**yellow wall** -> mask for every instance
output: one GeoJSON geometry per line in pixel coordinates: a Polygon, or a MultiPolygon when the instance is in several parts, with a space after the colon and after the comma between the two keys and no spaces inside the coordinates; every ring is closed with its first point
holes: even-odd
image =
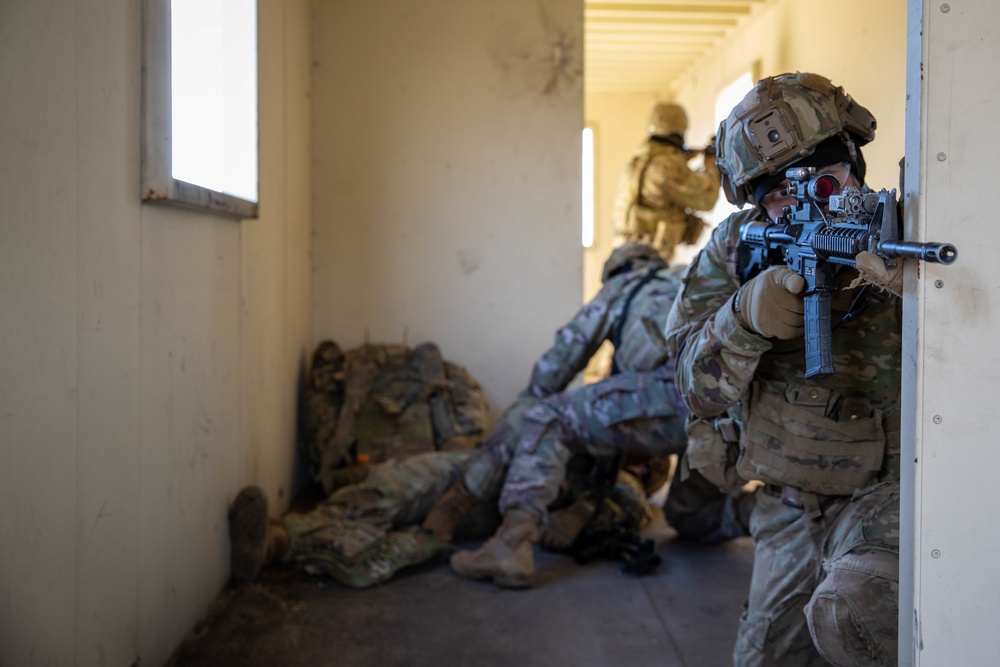
{"type": "Polygon", "coordinates": [[[209,214],[140,204],[141,2],[42,0],[0,3],[0,146],[0,400],[0,665],[99,665],[162,664],[229,578],[226,508],[239,488],[250,481],[262,484],[281,509],[292,492],[297,388],[309,346],[308,7],[306,0],[260,0],[260,219],[242,222],[209,214]]]}
{"type": "Polygon", "coordinates": [[[525,387],[535,358],[551,344],[553,332],[580,307],[580,194],[582,111],[582,2],[578,0],[514,0],[502,3],[480,3],[461,0],[384,0],[379,2],[313,3],[313,213],[314,227],[313,340],[333,339],[346,349],[363,343],[436,342],[447,359],[465,365],[482,384],[493,407],[501,410],[525,387]]]}
{"type": "Polygon", "coordinates": [[[618,179],[637,146],[646,139],[645,128],[650,109],[659,100],[657,95],[637,93],[623,94],[598,93],[585,95],[585,119],[594,129],[595,155],[595,220],[594,243],[592,247],[584,250],[584,274],[583,297],[585,301],[593,297],[601,287],[600,275],[604,263],[611,251],[612,230],[610,220],[618,179]]]}

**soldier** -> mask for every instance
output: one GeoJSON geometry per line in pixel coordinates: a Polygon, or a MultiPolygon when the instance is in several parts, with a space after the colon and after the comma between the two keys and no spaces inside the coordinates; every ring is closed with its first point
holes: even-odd
{"type": "Polygon", "coordinates": [[[714,156],[714,144],[703,150],[704,169],[694,170],[687,164],[697,151],[690,151],[684,147],[684,136],[688,123],[686,112],[680,105],[669,103],[657,103],[651,111],[647,125],[648,139],[639,147],[620,178],[612,213],[613,246],[618,247],[627,241],[639,241],[652,244],[668,262],[676,246],[681,243],[691,245],[696,244],[706,223],[693,212],[711,210],[718,198],[720,179],[714,156]]]}
{"type": "MultiPolygon", "coordinates": [[[[744,281],[739,228],[747,220],[779,217],[795,199],[788,195],[784,171],[790,166],[809,166],[834,175],[841,185],[862,185],[866,171],[861,147],[873,139],[876,122],[870,112],[821,75],[798,73],[765,78],[736,106],[720,126],[718,162],[727,199],[736,206],[755,205],[722,221],[687,271],[665,328],[669,348],[677,353],[677,387],[695,417],[684,465],[726,488],[752,479],[763,482],[751,520],[756,562],[734,652],[735,665],[840,665],[844,666],[895,665],[897,654],[901,338],[900,300],[896,294],[853,286],[869,277],[848,266],[838,270],[832,322],[841,321],[833,336],[835,375],[805,378],[802,278],[783,266],[771,267],[744,281]]],[[[858,266],[870,268],[898,293],[898,274],[893,280],[876,255],[861,255],[858,266]]]]}
{"type": "MultiPolygon", "coordinates": [[[[267,497],[259,487],[247,487],[240,492],[229,510],[232,576],[238,580],[255,581],[264,565],[277,561],[293,563],[310,574],[330,577],[355,589],[387,582],[401,569],[427,561],[448,546],[419,525],[434,502],[462,472],[472,453],[468,448],[480,441],[486,406],[478,383],[461,367],[443,360],[436,346],[428,342],[412,350],[401,345],[366,345],[344,353],[331,341],[323,341],[315,351],[301,415],[305,460],[328,496],[308,512],[289,512],[279,519],[270,518],[267,497]],[[362,454],[370,464],[348,465],[362,454]]],[[[638,481],[621,471],[600,512],[583,518],[589,534],[597,536],[637,529],[650,511],[638,481]]],[[[501,521],[496,507],[499,488],[464,516],[457,533],[469,536],[488,536],[501,521]]],[[[527,396],[506,411],[490,438],[502,450],[512,450],[515,443],[500,444],[524,431],[523,414],[539,400],[527,396]]],[[[555,516],[577,518],[577,503],[592,499],[590,478],[580,473],[563,490],[555,516]]],[[[566,546],[561,542],[542,542],[551,547],[566,546]]]]}
{"type": "Polygon", "coordinates": [[[300,416],[301,445],[307,468],[328,496],[312,512],[287,514],[279,520],[269,518],[266,495],[257,487],[242,489],[229,511],[232,574],[236,579],[254,580],[264,565],[277,559],[296,563],[309,572],[326,575],[359,589],[390,579],[398,569],[427,560],[443,547],[418,528],[419,522],[469,458],[471,448],[483,438],[488,404],[480,386],[464,368],[446,361],[435,343],[424,343],[414,348],[393,344],[366,344],[345,352],[333,341],[322,341],[313,353],[308,386],[304,388],[300,416]]]}
{"type": "MultiPolygon", "coordinates": [[[[289,512],[279,519],[269,517],[267,497],[259,487],[246,487],[238,495],[228,512],[231,544],[231,570],[233,578],[246,581],[256,580],[262,568],[273,562],[294,563],[310,574],[328,576],[352,588],[363,588],[387,581],[401,568],[421,563],[438,553],[443,546],[418,525],[432,504],[458,474],[473,451],[467,450],[422,453],[365,467],[366,474],[364,479],[340,488],[307,513],[289,512]]],[[[482,519],[482,513],[471,513],[469,524],[482,519]]]]}
{"type": "MultiPolygon", "coordinates": [[[[450,560],[453,570],[463,577],[490,579],[500,587],[521,588],[531,587],[535,574],[533,545],[544,537],[548,543],[568,545],[589,516],[585,508],[572,508],[560,517],[569,521],[551,522],[547,509],[556,497],[570,457],[577,453],[605,459],[623,454],[632,459],[643,460],[683,452],[686,443],[685,424],[686,411],[674,387],[673,375],[661,329],[679,284],[660,254],[649,244],[629,242],[612,253],[603,270],[603,289],[557,332],[555,345],[536,361],[528,388],[512,409],[523,412],[523,428],[512,435],[495,431],[471,458],[462,476],[433,507],[422,525],[444,541],[449,540],[456,523],[476,501],[499,494],[499,508],[504,517],[498,532],[478,550],[455,553],[450,560]],[[565,389],[606,339],[615,347],[612,376],[597,383],[570,390],[565,389]]],[[[749,494],[733,494],[727,503],[716,503],[714,521],[690,521],[688,525],[715,530],[715,540],[746,534],[749,494]]],[[[706,500],[674,506],[693,515],[723,494],[711,487],[706,500]]]]}
{"type": "MultiPolygon", "coordinates": [[[[473,452],[466,450],[425,452],[352,470],[357,480],[340,488],[308,512],[289,512],[279,519],[270,519],[266,495],[259,487],[247,487],[240,492],[229,510],[232,577],[246,581],[255,581],[265,565],[276,561],[292,563],[312,575],[329,577],[356,590],[384,583],[402,569],[425,562],[448,546],[418,524],[442,493],[460,474],[473,452]]],[[[627,473],[621,471],[602,511],[586,517],[588,531],[597,536],[638,529],[650,511],[640,484],[627,473]]],[[[492,533],[500,522],[495,494],[470,508],[455,531],[469,537],[483,537],[492,533]]],[[[565,509],[555,509],[555,515],[577,518],[577,502],[588,502],[589,478],[577,476],[560,500],[565,509]]],[[[531,402],[522,402],[509,409],[494,432],[494,438],[512,437],[523,429],[522,415],[531,402]]],[[[553,541],[543,543],[551,548],[566,546],[553,541]]]]}

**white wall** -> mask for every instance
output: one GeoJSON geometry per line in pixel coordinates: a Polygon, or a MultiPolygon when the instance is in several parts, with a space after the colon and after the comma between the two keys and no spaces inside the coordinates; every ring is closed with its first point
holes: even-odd
{"type": "Polygon", "coordinates": [[[387,1],[313,4],[314,233],[313,340],[333,339],[346,349],[364,343],[436,341],[447,359],[465,365],[482,384],[495,410],[504,408],[526,384],[534,358],[551,344],[553,332],[579,308],[581,275],[580,196],[582,109],[582,2],[578,0],[516,0],[491,4],[459,0],[387,1]]]}
{"type": "Polygon", "coordinates": [[[927,264],[910,268],[906,290],[906,359],[914,360],[903,381],[915,408],[911,419],[904,419],[904,443],[914,446],[904,451],[901,621],[903,625],[902,666],[996,665],[1000,657],[996,635],[1000,571],[995,554],[1000,550],[1000,527],[996,471],[1000,469],[1000,438],[994,389],[1000,382],[1000,348],[996,345],[1000,292],[994,269],[998,236],[993,195],[998,172],[996,150],[1000,136],[995,119],[1000,115],[995,65],[1000,57],[1000,7],[988,0],[947,3],[910,1],[911,16],[908,91],[906,224],[916,239],[953,242],[959,250],[956,264],[944,267],[927,264]]]}
{"type": "Polygon", "coordinates": [[[305,1],[260,0],[261,54],[261,219],[244,221],[139,204],[141,2],[40,0],[0,3],[0,175],[0,524],[0,664],[123,665],[161,665],[229,577],[225,508],[240,487],[251,480],[263,484],[281,506],[293,483],[296,390],[309,345],[308,18],[305,1]]]}

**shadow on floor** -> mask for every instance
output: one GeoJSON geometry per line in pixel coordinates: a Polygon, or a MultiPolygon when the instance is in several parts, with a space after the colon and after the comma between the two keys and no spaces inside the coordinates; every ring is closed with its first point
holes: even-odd
{"type": "Polygon", "coordinates": [[[619,562],[597,561],[581,565],[566,556],[536,551],[539,574],[536,588],[523,591],[500,590],[488,583],[464,580],[451,574],[444,556],[406,572],[381,587],[356,592],[328,579],[310,577],[289,566],[269,567],[256,583],[229,583],[165,667],[475,667],[534,666],[615,667],[722,667],[731,664],[731,648],[752,569],[752,543],[746,538],[712,546],[681,541],[660,519],[646,534],[655,539],[663,563],[652,573],[638,578],[618,574],[619,562]]]}

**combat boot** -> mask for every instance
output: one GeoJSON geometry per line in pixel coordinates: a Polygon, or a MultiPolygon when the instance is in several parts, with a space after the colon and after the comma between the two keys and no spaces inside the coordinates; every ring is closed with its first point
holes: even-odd
{"type": "Polygon", "coordinates": [[[460,576],[473,579],[492,579],[497,586],[505,588],[528,588],[533,585],[535,570],[533,554],[533,546],[538,538],[541,521],[535,514],[526,510],[512,509],[507,512],[498,531],[479,550],[458,552],[451,557],[450,562],[453,571],[460,576]]]}
{"type": "Polygon", "coordinates": [[[443,544],[450,542],[460,519],[476,504],[477,499],[466,487],[463,480],[459,479],[442,494],[429,511],[422,524],[422,528],[431,532],[437,541],[443,544]]]}
{"type": "Polygon", "coordinates": [[[290,536],[284,525],[269,518],[267,497],[260,487],[251,486],[243,489],[238,495],[228,513],[228,520],[231,543],[231,575],[237,579],[247,581],[256,580],[264,566],[284,556],[288,550],[290,543],[290,536]]]}

